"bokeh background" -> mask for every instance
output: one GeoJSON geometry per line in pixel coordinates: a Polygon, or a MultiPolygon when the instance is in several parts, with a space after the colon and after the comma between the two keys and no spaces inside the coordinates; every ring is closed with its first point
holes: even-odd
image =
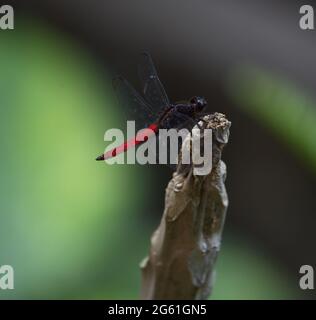
{"type": "Polygon", "coordinates": [[[151,52],[169,96],[174,101],[186,99],[194,95],[204,95],[209,102],[209,111],[224,112],[232,122],[231,138],[223,156],[228,168],[227,188],[230,201],[222,247],[217,265],[217,278],[212,299],[315,299],[315,292],[299,290],[299,267],[305,263],[316,267],[315,242],[316,211],[315,198],[316,161],[316,75],[315,68],[316,46],[314,31],[301,31],[298,24],[300,1],[265,0],[153,1],[92,0],[44,1],[6,1],[15,8],[15,30],[0,32],[0,134],[1,147],[0,170],[0,265],[9,264],[15,268],[15,290],[0,290],[0,299],[79,299],[138,298],[140,287],[139,263],[148,252],[150,236],[160,221],[164,204],[164,191],[172,172],[165,166],[109,166],[94,160],[106,147],[103,137],[105,130],[112,127],[125,128],[125,108],[117,105],[111,86],[111,78],[114,73],[123,73],[138,89],[136,66],[138,53],[145,48],[151,52]]]}

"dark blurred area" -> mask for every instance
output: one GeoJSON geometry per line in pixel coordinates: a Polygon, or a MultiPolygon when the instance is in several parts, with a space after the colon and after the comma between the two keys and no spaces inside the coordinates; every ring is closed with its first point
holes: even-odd
{"type": "MultiPolygon", "coordinates": [[[[83,67],[98,74],[95,86],[100,93],[106,87],[105,98],[113,96],[109,85],[112,74],[122,73],[139,89],[136,67],[138,53],[144,49],[150,51],[155,61],[160,77],[172,101],[183,100],[195,95],[204,95],[209,102],[209,112],[224,112],[232,123],[230,142],[224,152],[228,173],[226,185],[230,202],[217,270],[218,278],[214,291],[214,298],[299,298],[315,299],[315,294],[299,290],[299,267],[304,264],[316,266],[315,243],[316,207],[314,198],[316,170],[315,142],[316,108],[314,60],[316,55],[315,31],[302,31],[298,26],[300,1],[257,1],[251,0],[191,1],[80,1],[32,1],[12,3],[15,9],[15,29],[10,36],[17,32],[25,47],[32,46],[32,33],[24,40],[24,34],[36,29],[41,34],[33,37],[42,40],[47,29],[54,34],[53,42],[60,37],[67,48],[73,42],[75,49],[83,52],[80,59],[91,59],[91,65],[83,67]],[[297,101],[290,109],[286,108],[288,101],[297,101]]],[[[172,172],[163,166],[121,167],[114,169],[112,179],[126,179],[123,187],[115,180],[115,196],[110,208],[102,208],[102,202],[108,202],[108,195],[100,192],[96,201],[92,198],[91,203],[99,203],[98,216],[91,227],[91,232],[97,235],[103,233],[102,224],[115,224],[110,238],[96,238],[92,252],[82,258],[87,264],[69,283],[60,288],[48,284],[44,298],[137,298],[139,288],[138,263],[147,253],[150,235],[159,222],[164,207],[164,191],[172,172]],[[91,268],[96,268],[89,286],[82,286],[79,278],[91,268]],[[103,221],[102,214],[120,211],[119,220],[103,221]],[[133,274],[131,282],[120,276],[126,266],[133,274]],[[118,206],[122,196],[128,204],[118,206]],[[130,198],[132,208],[128,208],[130,198]]],[[[124,129],[126,124],[120,122],[124,110],[115,110],[112,102],[102,103],[101,95],[94,105],[83,104],[80,124],[84,125],[84,114],[94,113],[99,123],[95,126],[91,117],[90,139],[99,139],[89,150],[89,165],[99,167],[94,177],[104,181],[110,191],[113,180],[109,179],[109,167],[105,172],[103,164],[94,163],[93,159],[104,145],[103,133],[112,123],[124,129]]],[[[40,298],[39,292],[26,282],[24,289],[14,297],[40,298]]],[[[49,272],[54,279],[66,279],[73,269],[73,265],[67,272],[49,272]]],[[[70,146],[60,137],[55,143],[63,143],[68,154],[76,154],[76,148],[70,146]]],[[[75,213],[65,222],[70,224],[77,219],[75,213]]],[[[83,243],[74,248],[91,251],[83,243]]],[[[70,188],[67,192],[69,198],[77,199],[70,188]]],[[[89,77],[81,80],[83,86],[92,81],[89,77]]],[[[20,49],[12,48],[12,55],[17,55],[20,49]]],[[[75,117],[76,104],[69,112],[75,117]]],[[[3,221],[12,221],[1,212],[3,221]]],[[[19,82],[26,75],[22,71],[19,75],[19,82]]],[[[82,211],[79,221],[87,219],[82,211]]],[[[49,246],[45,250],[49,262],[49,246]]],[[[35,110],[29,117],[38,117],[35,110]]],[[[43,223],[37,227],[51,228],[43,223]]],[[[84,167],[78,167],[78,172],[84,172],[84,167]]],[[[47,174],[55,171],[47,167],[47,174]]],[[[61,260],[64,253],[56,254],[61,260]]],[[[56,214],[50,223],[59,218],[56,214]]],[[[85,197],[84,189],[79,197],[85,197]]],[[[19,231],[14,231],[19,239],[19,231]]],[[[6,258],[14,257],[14,252],[6,258]]],[[[60,202],[58,208],[65,206],[60,202]]],[[[71,56],[67,57],[72,64],[71,56]]]]}

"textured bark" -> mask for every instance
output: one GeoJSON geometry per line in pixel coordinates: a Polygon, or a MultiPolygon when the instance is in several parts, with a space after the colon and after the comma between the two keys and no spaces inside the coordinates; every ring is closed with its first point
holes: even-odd
{"type": "Polygon", "coordinates": [[[226,167],[221,157],[223,147],[228,142],[230,123],[223,114],[216,113],[204,117],[204,122],[200,122],[200,126],[212,129],[212,170],[210,174],[203,176],[194,176],[193,165],[184,165],[180,163],[166,189],[165,204],[165,209],[159,226],[152,236],[149,256],[145,258],[141,264],[142,278],[141,299],[207,299],[211,292],[214,278],[214,266],[220,247],[228,200],[224,183],[226,175],[226,167]]]}

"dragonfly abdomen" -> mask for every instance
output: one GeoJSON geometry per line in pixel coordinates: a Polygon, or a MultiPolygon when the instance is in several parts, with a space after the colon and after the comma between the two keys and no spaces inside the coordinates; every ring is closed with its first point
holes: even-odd
{"type": "Polygon", "coordinates": [[[106,160],[115,157],[119,154],[123,153],[132,148],[145,142],[153,135],[157,134],[158,132],[159,126],[156,124],[151,124],[151,125],[144,129],[138,132],[136,136],[124,142],[124,143],[117,147],[106,152],[102,155],[95,159],[99,161],[104,160],[106,160]]]}

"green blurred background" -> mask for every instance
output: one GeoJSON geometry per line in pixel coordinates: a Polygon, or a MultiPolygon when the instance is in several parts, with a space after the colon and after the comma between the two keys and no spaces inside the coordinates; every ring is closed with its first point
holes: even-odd
{"type": "Polygon", "coordinates": [[[316,265],[315,248],[315,233],[316,105],[313,89],[316,82],[311,57],[316,48],[310,37],[297,28],[298,4],[292,5],[279,1],[248,1],[172,2],[160,1],[151,6],[143,0],[136,4],[119,1],[70,1],[66,3],[30,1],[26,4],[12,2],[15,9],[15,30],[0,32],[0,140],[2,149],[0,163],[0,265],[11,264],[15,271],[15,290],[0,290],[0,299],[135,299],[139,297],[140,283],[139,263],[148,252],[150,236],[158,224],[163,210],[164,190],[173,172],[162,166],[107,165],[93,160],[106,148],[102,137],[106,129],[116,127],[124,129],[127,110],[118,106],[111,88],[111,76],[122,69],[132,83],[136,83],[137,53],[144,48],[149,49],[157,65],[171,100],[185,99],[193,95],[204,95],[210,103],[210,111],[224,112],[232,122],[231,140],[224,153],[224,159],[228,166],[227,188],[230,202],[222,246],[217,266],[217,278],[212,299],[314,299],[316,294],[301,291],[298,286],[300,266],[304,264],[316,265]],[[309,50],[289,50],[296,39],[309,50]],[[244,24],[247,17],[252,28],[244,24]],[[300,66],[292,61],[305,61],[300,66]]]}

